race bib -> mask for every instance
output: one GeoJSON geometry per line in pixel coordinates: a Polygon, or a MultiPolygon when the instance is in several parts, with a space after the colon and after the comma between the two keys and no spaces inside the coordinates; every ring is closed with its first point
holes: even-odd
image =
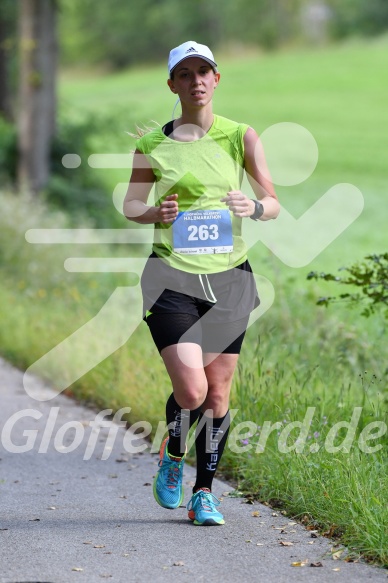
{"type": "Polygon", "coordinates": [[[233,250],[233,241],[231,215],[228,209],[223,210],[201,210],[180,212],[177,217],[172,226],[173,232],[173,248],[175,252],[183,254],[202,254],[231,253],[233,250]]]}

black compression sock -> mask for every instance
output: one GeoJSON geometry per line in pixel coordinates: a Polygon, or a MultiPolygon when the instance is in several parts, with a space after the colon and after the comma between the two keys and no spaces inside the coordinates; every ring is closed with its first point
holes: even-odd
{"type": "Polygon", "coordinates": [[[185,453],[186,446],[185,446],[187,435],[191,426],[193,425],[200,415],[200,410],[199,408],[195,410],[182,409],[176,401],[172,392],[166,404],[166,418],[169,431],[168,453],[173,456],[178,457],[182,457],[185,453]]]}
{"type": "Polygon", "coordinates": [[[193,488],[193,493],[200,488],[209,488],[211,491],[212,482],[226,443],[230,424],[230,416],[229,410],[223,418],[211,418],[201,414],[196,432],[197,477],[196,482],[193,488]]]}

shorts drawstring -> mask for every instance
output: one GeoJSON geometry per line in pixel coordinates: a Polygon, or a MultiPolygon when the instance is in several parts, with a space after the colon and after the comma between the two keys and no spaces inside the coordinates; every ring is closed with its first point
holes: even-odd
{"type": "Polygon", "coordinates": [[[207,288],[207,291],[204,284],[204,283],[202,279],[202,275],[200,273],[199,275],[199,279],[203,289],[206,300],[212,303],[216,303],[217,299],[214,294],[207,276],[206,273],[204,276],[207,288]],[[210,294],[211,297],[209,297],[210,294]],[[208,294],[209,291],[209,295],[208,294]]]}

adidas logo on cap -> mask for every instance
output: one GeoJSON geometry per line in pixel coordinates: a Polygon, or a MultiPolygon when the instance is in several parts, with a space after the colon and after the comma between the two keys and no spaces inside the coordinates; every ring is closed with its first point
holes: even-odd
{"type": "Polygon", "coordinates": [[[193,48],[195,47],[190,47],[190,48],[186,50],[186,54],[189,53],[194,52],[198,52],[197,49],[193,48]]]}

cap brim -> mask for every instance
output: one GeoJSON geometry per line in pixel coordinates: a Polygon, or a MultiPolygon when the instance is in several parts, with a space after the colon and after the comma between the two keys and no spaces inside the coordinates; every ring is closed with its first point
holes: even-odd
{"type": "Polygon", "coordinates": [[[186,56],[175,64],[173,68],[169,70],[170,75],[175,70],[177,66],[185,60],[190,59],[188,58],[196,57],[200,58],[205,61],[209,63],[212,67],[213,68],[217,69],[217,65],[215,62],[208,58],[201,55],[196,54],[192,54],[186,56]]]}

